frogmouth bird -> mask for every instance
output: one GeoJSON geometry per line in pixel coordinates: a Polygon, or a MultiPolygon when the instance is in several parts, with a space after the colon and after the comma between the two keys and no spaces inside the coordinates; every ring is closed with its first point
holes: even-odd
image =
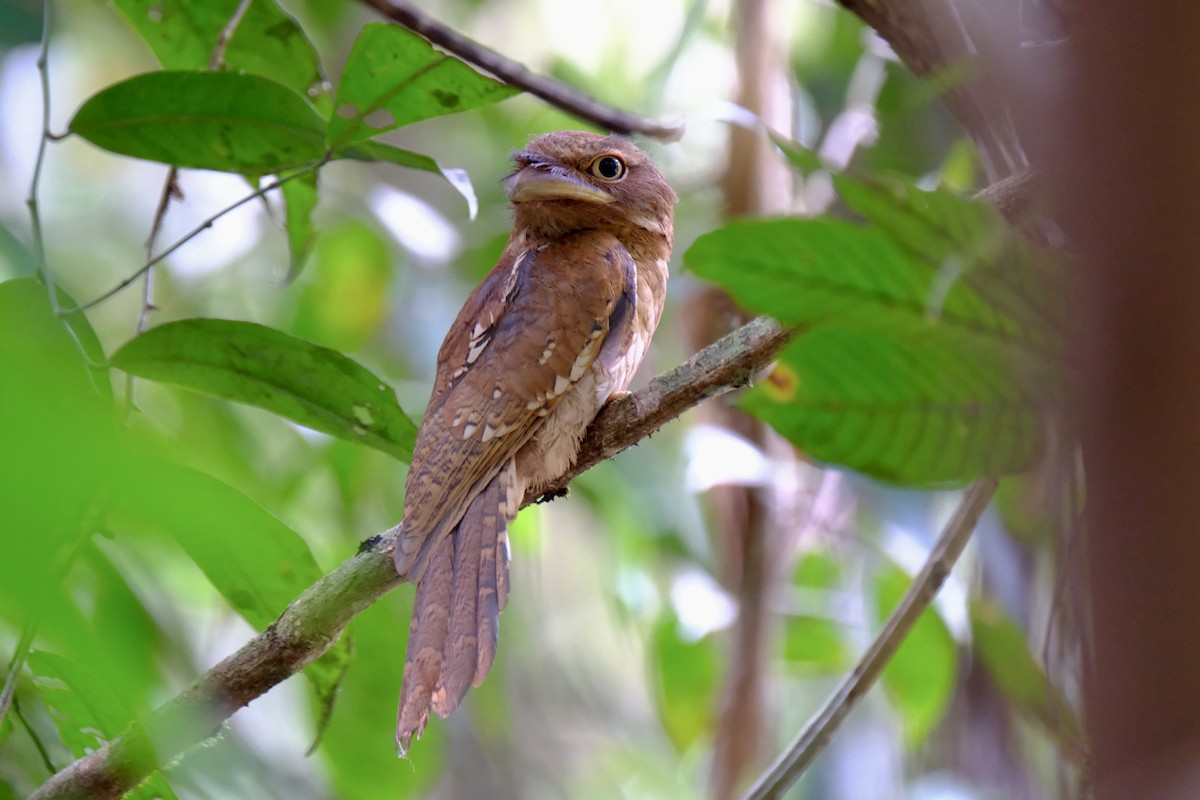
{"type": "Polygon", "coordinates": [[[509,592],[507,530],[527,490],[544,488],[565,473],[576,457],[584,432],[606,400],[625,390],[643,358],[663,310],[673,236],[675,193],[646,154],[624,138],[564,130],[537,137],[514,156],[516,169],[505,180],[515,226],[497,265],[466,300],[439,350],[433,391],[419,431],[405,490],[404,515],[394,555],[397,570],[417,584],[405,664],[396,736],[401,753],[423,731],[431,709],[444,718],[456,709],[471,685],[479,686],[490,671],[497,651],[499,618],[509,592]]]}

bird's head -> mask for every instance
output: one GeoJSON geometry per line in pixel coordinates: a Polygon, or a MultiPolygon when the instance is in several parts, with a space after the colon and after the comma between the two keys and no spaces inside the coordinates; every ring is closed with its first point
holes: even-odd
{"type": "Polygon", "coordinates": [[[535,137],[525,149],[514,154],[516,169],[505,181],[508,195],[513,204],[516,228],[526,230],[538,238],[553,239],[578,230],[595,229],[610,231],[620,239],[665,239],[669,249],[672,240],[673,208],[678,198],[648,155],[625,138],[577,131],[559,131],[535,137]]]}

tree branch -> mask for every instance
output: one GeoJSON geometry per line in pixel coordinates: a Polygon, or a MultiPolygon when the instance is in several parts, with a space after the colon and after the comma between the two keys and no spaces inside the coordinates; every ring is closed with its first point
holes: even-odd
{"type": "Polygon", "coordinates": [[[942,534],[931,550],[926,562],[888,621],[855,666],[784,752],[746,795],[744,800],[769,800],[782,797],[803,771],[826,746],[843,720],[871,687],[917,620],[935,597],[973,532],[976,524],[995,491],[998,481],[994,478],[979,478],[969,487],[942,534]]]}
{"type": "Polygon", "coordinates": [[[616,133],[626,135],[636,133],[669,142],[680,140],[684,130],[683,123],[666,124],[644,116],[609,106],[570,86],[533,73],[521,64],[494,51],[462,35],[402,0],[362,0],[385,17],[413,31],[432,43],[489,72],[508,84],[520,88],[573,115],[616,133]]]}
{"type": "MultiPolygon", "coordinates": [[[[155,770],[193,745],[211,737],[225,719],[322,655],[337,639],[350,620],[405,580],[394,569],[392,557],[397,527],[369,540],[360,551],[300,595],[271,626],[211,669],[184,692],[129,727],[112,742],[58,772],[29,798],[116,798],[130,790],[155,770]]],[[[699,352],[683,364],[651,381],[647,386],[606,406],[590,428],[576,464],[555,488],[565,486],[571,478],[640,441],[703,400],[746,385],[782,348],[792,334],[770,319],[760,317],[699,352]]]]}

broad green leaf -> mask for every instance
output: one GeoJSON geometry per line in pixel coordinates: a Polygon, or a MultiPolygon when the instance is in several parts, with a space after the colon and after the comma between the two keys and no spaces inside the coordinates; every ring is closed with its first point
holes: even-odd
{"type": "Polygon", "coordinates": [[[159,326],[130,341],[112,357],[112,365],[139,377],[183,386],[199,391],[260,407],[313,429],[379,449],[407,462],[410,458],[417,428],[396,402],[393,390],[362,366],[338,352],[298,339],[278,330],[247,322],[210,319],[190,319],[159,326]]]}
{"type": "Polygon", "coordinates": [[[27,663],[35,678],[35,684],[49,707],[63,741],[77,758],[97,748],[117,735],[133,718],[132,711],[123,705],[118,695],[111,690],[106,681],[85,663],[45,651],[35,650],[29,653],[27,663]]]}
{"type": "Polygon", "coordinates": [[[936,262],[954,253],[981,252],[990,247],[1002,224],[993,210],[984,203],[966,199],[944,189],[922,190],[909,183],[897,180],[885,185],[882,181],[854,178],[840,173],[833,178],[839,194],[848,206],[915,256],[936,262]]]}
{"type": "Polygon", "coordinates": [[[370,23],[363,28],[349,55],[339,83],[329,128],[329,141],[334,149],[422,120],[467,110],[493,103],[515,94],[518,90],[481,74],[463,62],[436,50],[423,38],[400,26],[383,23],[370,23]]]}
{"type": "Polygon", "coordinates": [[[429,172],[441,172],[437,162],[431,157],[382,142],[366,140],[340,147],[333,151],[333,159],[348,159],[366,162],[384,162],[429,172]]]}
{"type": "Polygon", "coordinates": [[[384,162],[410,168],[440,173],[467,202],[470,219],[475,219],[478,207],[478,202],[470,177],[464,169],[442,167],[432,158],[382,142],[366,140],[339,148],[333,152],[332,159],[350,159],[369,162],[384,162]]]}
{"type": "Polygon", "coordinates": [[[795,585],[808,589],[829,590],[835,587],[842,573],[841,564],[832,552],[824,548],[808,550],[798,562],[793,579],[795,585]]]}
{"type": "Polygon", "coordinates": [[[312,249],[316,239],[316,234],[312,221],[312,214],[318,199],[318,173],[314,170],[284,183],[280,188],[285,206],[285,225],[289,249],[289,260],[288,281],[293,280],[300,272],[312,249]]]}
{"type": "Polygon", "coordinates": [[[66,595],[57,589],[53,572],[64,551],[86,533],[85,523],[110,477],[120,469],[122,451],[107,392],[107,373],[90,371],[83,354],[102,356],[84,317],[75,318],[70,328],[54,315],[46,289],[30,277],[0,283],[0,469],[0,529],[6,532],[0,566],[0,613],[18,626],[36,608],[46,629],[67,631],[75,627],[77,612],[66,595]]]}
{"type": "MultiPolygon", "coordinates": [[[[953,693],[957,669],[957,649],[954,641],[941,618],[931,609],[927,609],[920,616],[883,671],[881,684],[904,723],[904,738],[911,747],[920,744],[944,714],[953,693]]],[[[875,580],[876,609],[879,620],[883,621],[892,613],[911,582],[910,577],[897,567],[889,563],[880,572],[875,580]]]]}
{"type": "MultiPolygon", "coordinates": [[[[424,797],[444,773],[450,726],[434,719],[403,760],[391,746],[396,722],[396,702],[403,672],[405,640],[408,630],[410,592],[401,589],[373,605],[349,623],[355,643],[355,665],[346,675],[319,754],[327,761],[334,796],[359,800],[395,800],[399,797],[424,797]]],[[[471,720],[476,693],[488,689],[497,677],[494,673],[486,684],[468,695],[467,706],[459,710],[460,720],[471,720]]],[[[510,627],[503,636],[513,633],[510,627]]]]}
{"type": "MultiPolygon", "coordinates": [[[[316,50],[292,18],[283,12],[274,0],[252,0],[224,50],[224,64],[231,71],[262,75],[306,95],[323,81],[316,50]]],[[[221,33],[233,16],[241,0],[114,0],[118,9],[148,45],[165,70],[206,70],[221,33]]]]}
{"type": "Polygon", "coordinates": [[[325,123],[308,101],[294,90],[261,76],[226,72],[165,71],[139,75],[108,87],[87,100],[72,119],[68,130],[113,153],[184,167],[259,175],[315,164],[324,154],[325,123]]]}
{"type": "Polygon", "coordinates": [[[1015,321],[995,310],[986,298],[962,281],[917,257],[896,242],[889,233],[836,219],[737,220],[698,239],[684,255],[686,267],[727,289],[739,303],[790,324],[815,324],[827,321],[858,320],[862,321],[934,319],[968,333],[985,333],[1024,345],[1030,344],[1027,332],[1015,321]]]}
{"type": "MultiPolygon", "coordinates": [[[[84,662],[44,651],[34,651],[29,654],[28,665],[35,676],[35,685],[47,707],[63,742],[76,757],[83,757],[115,738],[134,719],[131,711],[112,690],[107,681],[84,662]]],[[[176,796],[162,774],[154,773],[136,789],[126,795],[133,800],[173,800],[176,796]]]]}
{"type": "Polygon", "coordinates": [[[128,708],[138,715],[151,707],[151,693],[160,687],[158,657],[160,652],[159,629],[141,599],[100,548],[90,545],[83,551],[81,562],[74,569],[69,580],[75,584],[93,586],[85,612],[90,618],[92,637],[63,652],[87,659],[89,664],[128,708]]]}
{"type": "Polygon", "coordinates": [[[658,708],[664,729],[680,753],[685,751],[710,732],[719,684],[720,668],[713,637],[705,637],[693,642],[685,642],[679,638],[677,621],[668,617],[655,626],[653,642],[658,669],[658,708]]]}
{"type": "Polygon", "coordinates": [[[1052,683],[1031,652],[1024,632],[994,602],[984,599],[972,600],[970,611],[972,637],[978,656],[997,685],[1019,710],[1037,720],[1066,747],[1081,752],[1081,728],[1071,708],[1052,683]]]}
{"type": "MultiPolygon", "coordinates": [[[[153,528],[174,538],[217,590],[250,625],[261,631],[273,622],[288,604],[323,575],[304,539],[242,493],[224,483],[201,472],[160,460],[147,458],[136,464],[124,486],[117,519],[134,529],[153,528]]],[[[319,698],[330,699],[349,656],[349,642],[343,637],[330,654],[305,670],[319,698]]]]}
{"type": "Polygon", "coordinates": [[[7,279],[33,276],[36,271],[36,263],[33,255],[29,248],[4,225],[0,223],[0,279],[7,279]]]}
{"type": "Polygon", "coordinates": [[[394,274],[394,256],[387,241],[373,228],[358,221],[349,221],[324,231],[317,245],[301,292],[294,328],[297,335],[343,351],[354,351],[379,332],[388,312],[389,287],[394,274]]]}
{"type": "Polygon", "coordinates": [[[803,597],[811,601],[803,603],[805,610],[813,613],[790,616],[786,619],[784,634],[784,655],[788,667],[805,674],[832,674],[841,672],[849,665],[851,657],[850,649],[842,626],[828,618],[814,615],[826,607],[823,599],[838,586],[842,574],[841,564],[833,552],[824,548],[815,548],[806,552],[797,564],[792,581],[795,587],[804,592],[803,597]]]}
{"type": "Polygon", "coordinates": [[[803,333],[783,351],[772,373],[742,399],[743,407],[760,417],[812,457],[898,483],[917,484],[967,480],[980,475],[1001,475],[1023,470],[1036,454],[1039,436],[1034,399],[1011,376],[1011,352],[991,337],[971,335],[939,323],[916,321],[908,325],[825,325],[803,333]]]}
{"type": "Polygon", "coordinates": [[[851,662],[851,652],[842,627],[830,619],[807,615],[787,617],[784,638],[784,655],[788,667],[804,674],[841,674],[851,662]]]}
{"type": "Polygon", "coordinates": [[[1006,332],[1015,333],[1029,346],[1060,358],[1064,347],[1061,335],[1056,332],[1060,310],[1050,301],[1060,293],[1051,283],[1059,278],[1054,264],[1017,240],[993,208],[985,202],[966,198],[943,188],[923,191],[910,182],[898,179],[886,181],[853,178],[843,174],[834,177],[836,187],[845,202],[917,262],[925,264],[938,275],[937,291],[948,284],[953,292],[956,284],[978,296],[1008,321],[1006,332]]]}

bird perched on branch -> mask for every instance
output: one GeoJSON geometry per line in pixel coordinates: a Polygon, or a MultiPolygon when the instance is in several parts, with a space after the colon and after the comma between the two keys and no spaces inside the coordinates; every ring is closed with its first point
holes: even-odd
{"type": "Polygon", "coordinates": [[[663,309],[673,232],[674,192],[646,154],[624,138],[563,130],[537,137],[513,157],[517,168],[505,181],[514,212],[514,227],[499,263],[467,299],[440,348],[433,391],[417,438],[405,492],[404,517],[395,553],[396,569],[417,583],[396,734],[401,753],[423,731],[430,709],[445,718],[458,706],[471,685],[479,686],[490,671],[497,650],[499,617],[508,595],[508,552],[506,532],[527,490],[544,488],[564,473],[575,458],[585,430],[605,402],[625,389],[644,356],[663,309]]]}

